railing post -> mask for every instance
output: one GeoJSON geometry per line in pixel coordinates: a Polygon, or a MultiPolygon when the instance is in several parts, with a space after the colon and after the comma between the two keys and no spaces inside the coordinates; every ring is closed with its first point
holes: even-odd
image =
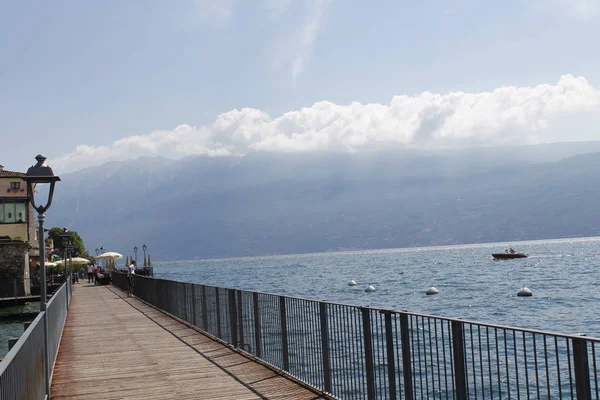
{"type": "Polygon", "coordinates": [[[286,300],[284,296],[279,296],[280,320],[281,325],[282,341],[283,370],[289,371],[289,355],[288,340],[287,323],[286,304],[286,300]]]}
{"type": "Polygon", "coordinates": [[[192,283],[191,285],[192,291],[192,295],[191,293],[192,299],[192,324],[197,327],[196,307],[196,292],[195,287],[196,289],[196,284],[192,283]]]}
{"type": "Polygon", "coordinates": [[[572,340],[576,387],[577,400],[587,400],[591,399],[591,390],[590,381],[589,364],[587,348],[587,341],[583,338],[573,338],[572,340]]]}
{"type": "Polygon", "coordinates": [[[323,364],[324,386],[324,391],[331,393],[332,388],[331,365],[329,343],[328,324],[327,307],[327,303],[323,302],[319,302],[320,317],[321,339],[322,354],[323,364]]]}
{"type": "Polygon", "coordinates": [[[235,289],[227,289],[228,292],[230,325],[231,343],[234,347],[239,347],[238,339],[237,320],[237,311],[235,295],[235,289]]]}
{"type": "Polygon", "coordinates": [[[395,361],[394,349],[393,336],[392,319],[392,315],[391,311],[384,310],[386,311],[381,311],[384,315],[386,346],[387,365],[389,394],[389,400],[396,400],[397,396],[396,391],[396,384],[395,361]]]}
{"type": "Polygon", "coordinates": [[[219,288],[215,286],[215,295],[216,293],[215,300],[216,315],[217,333],[217,337],[221,339],[222,339],[221,322],[220,307],[219,288]]]}
{"type": "MultiPolygon", "coordinates": [[[[182,314],[181,318],[185,321],[187,322],[188,320],[188,313],[187,294],[187,284],[184,282],[182,282],[183,290],[183,301],[182,314]]],[[[178,304],[178,309],[179,311],[180,307],[178,304]]]]}
{"type": "Polygon", "coordinates": [[[459,321],[453,320],[451,323],[454,366],[454,373],[456,396],[456,400],[463,400],[467,398],[465,373],[464,336],[463,323],[459,321]]]}
{"type": "Polygon", "coordinates": [[[238,290],[236,290],[237,304],[237,315],[238,319],[237,323],[239,335],[238,334],[239,347],[243,349],[245,344],[244,339],[243,315],[242,298],[243,292],[238,290]]]}
{"type": "Polygon", "coordinates": [[[206,286],[202,285],[201,290],[202,288],[202,322],[203,326],[202,328],[203,330],[208,332],[208,314],[207,305],[206,290],[206,286]]]}
{"type": "Polygon", "coordinates": [[[361,307],[360,310],[362,314],[362,321],[364,345],[365,363],[367,386],[367,398],[370,400],[375,399],[375,380],[374,371],[373,350],[370,309],[361,307]]]}
{"type": "Polygon", "coordinates": [[[405,312],[400,312],[401,347],[401,351],[403,367],[403,376],[405,399],[408,400],[412,400],[413,398],[412,365],[409,326],[409,315],[405,312]]]}
{"type": "Polygon", "coordinates": [[[262,353],[261,348],[262,348],[261,343],[261,319],[258,293],[254,292],[253,295],[253,308],[254,320],[255,342],[255,353],[256,357],[261,358],[262,353]]]}

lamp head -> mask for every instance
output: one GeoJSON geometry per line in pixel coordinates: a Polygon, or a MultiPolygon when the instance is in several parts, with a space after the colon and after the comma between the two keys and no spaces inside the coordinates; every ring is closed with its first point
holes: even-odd
{"type": "Polygon", "coordinates": [[[26,174],[23,178],[27,183],[30,199],[33,206],[39,214],[43,214],[51,205],[53,196],[55,183],[61,179],[59,177],[54,175],[52,168],[45,164],[46,157],[40,154],[35,157],[37,163],[29,168],[26,174]],[[36,206],[35,197],[33,191],[33,186],[40,184],[50,184],[49,189],[47,203],[43,205],[36,206]]]}

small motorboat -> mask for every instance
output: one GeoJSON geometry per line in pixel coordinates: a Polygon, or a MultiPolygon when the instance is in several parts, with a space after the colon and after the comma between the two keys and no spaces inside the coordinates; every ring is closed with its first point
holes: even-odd
{"type": "Polygon", "coordinates": [[[510,252],[498,253],[492,253],[493,258],[496,259],[511,259],[526,258],[529,256],[526,254],[513,251],[508,251],[510,252]]]}

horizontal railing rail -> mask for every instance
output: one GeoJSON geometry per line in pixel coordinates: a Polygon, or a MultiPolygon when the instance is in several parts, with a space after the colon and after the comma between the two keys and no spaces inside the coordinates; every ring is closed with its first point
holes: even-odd
{"type": "MultiPolygon", "coordinates": [[[[136,276],[134,290],[137,297],[266,362],[319,389],[344,399],[512,399],[599,398],[597,348],[600,339],[462,320],[394,310],[378,309],[161,279],[136,276]]],[[[113,272],[113,284],[125,290],[127,286],[126,274],[113,272]]]]}
{"type": "Polygon", "coordinates": [[[45,312],[40,312],[0,363],[0,399],[16,399],[35,400],[44,399],[46,395],[45,375],[44,336],[44,320],[47,319],[48,325],[48,350],[51,369],[53,367],[58,351],[66,317],[68,304],[70,302],[71,292],[67,290],[67,286],[70,282],[70,277],[53,296],[48,303],[45,312]]]}

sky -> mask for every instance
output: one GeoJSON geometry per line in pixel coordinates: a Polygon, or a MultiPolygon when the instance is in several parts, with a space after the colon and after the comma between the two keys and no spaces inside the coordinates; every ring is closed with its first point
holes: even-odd
{"type": "Polygon", "coordinates": [[[67,172],[108,161],[150,156],[177,158],[193,155],[242,155],[255,151],[360,151],[389,146],[429,148],[600,140],[600,54],[597,43],[600,34],[600,0],[507,0],[500,2],[465,0],[408,1],[384,0],[180,0],[32,1],[0,1],[0,164],[11,170],[27,170],[37,153],[44,153],[57,172],[67,172]]]}

